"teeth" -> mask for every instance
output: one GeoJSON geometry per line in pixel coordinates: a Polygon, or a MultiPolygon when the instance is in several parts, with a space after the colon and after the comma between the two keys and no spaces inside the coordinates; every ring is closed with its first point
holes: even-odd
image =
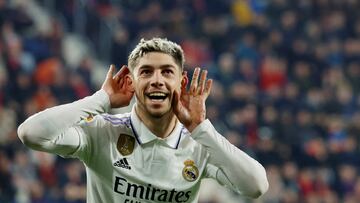
{"type": "Polygon", "coordinates": [[[150,93],[149,96],[155,96],[164,97],[167,95],[164,93],[156,92],[154,93],[150,93]]]}

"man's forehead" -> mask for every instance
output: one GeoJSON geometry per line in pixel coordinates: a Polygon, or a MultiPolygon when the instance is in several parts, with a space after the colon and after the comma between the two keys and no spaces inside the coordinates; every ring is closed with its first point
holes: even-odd
{"type": "Polygon", "coordinates": [[[158,63],[162,61],[170,61],[174,63],[175,63],[175,59],[170,55],[165,53],[157,52],[150,52],[143,55],[143,56],[139,58],[139,63],[142,62],[158,63]]]}
{"type": "Polygon", "coordinates": [[[179,70],[181,69],[177,63],[176,63],[174,58],[170,55],[165,53],[159,52],[150,52],[143,55],[143,56],[139,58],[138,62],[135,68],[138,68],[146,66],[147,67],[152,67],[156,68],[157,67],[172,66],[175,68],[179,68],[179,70]]]}

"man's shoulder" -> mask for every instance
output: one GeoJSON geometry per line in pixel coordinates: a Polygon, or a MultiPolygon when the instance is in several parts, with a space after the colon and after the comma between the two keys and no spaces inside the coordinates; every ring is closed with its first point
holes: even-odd
{"type": "Polygon", "coordinates": [[[181,133],[181,140],[179,144],[179,147],[182,148],[190,148],[188,147],[195,149],[202,149],[203,147],[202,145],[195,140],[192,136],[191,132],[189,132],[184,126],[181,133]]]}
{"type": "Polygon", "coordinates": [[[93,115],[89,114],[88,118],[83,118],[79,125],[83,128],[94,129],[92,128],[100,129],[104,128],[105,129],[110,129],[114,127],[116,128],[121,127],[119,128],[126,127],[130,127],[130,113],[116,114],[112,114],[105,113],[101,114],[93,115]]]}
{"type": "Polygon", "coordinates": [[[106,113],[102,114],[96,115],[98,116],[96,117],[104,122],[114,126],[119,126],[123,125],[128,126],[130,125],[130,113],[115,114],[111,114],[106,113]]]}
{"type": "Polygon", "coordinates": [[[130,120],[130,113],[116,114],[109,114],[105,113],[103,114],[96,114],[93,118],[89,119],[83,124],[81,126],[85,131],[86,137],[89,139],[93,139],[97,141],[93,143],[97,143],[101,145],[106,144],[106,142],[116,142],[118,138],[121,134],[125,134],[131,136],[132,136],[130,120]]]}

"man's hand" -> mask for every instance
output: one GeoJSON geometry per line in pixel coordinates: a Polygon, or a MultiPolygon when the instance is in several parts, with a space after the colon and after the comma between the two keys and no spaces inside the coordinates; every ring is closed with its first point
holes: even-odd
{"type": "Polygon", "coordinates": [[[133,97],[134,91],[129,75],[130,72],[127,66],[124,65],[117,73],[113,76],[115,70],[115,66],[111,65],[107,74],[104,82],[102,85],[101,89],[105,90],[105,92],[109,95],[111,107],[114,108],[118,108],[127,106],[130,102],[132,97],[133,97]]]}
{"type": "MultiPolygon", "coordinates": [[[[198,81],[200,73],[200,68],[196,68],[193,74],[189,90],[188,92],[186,88],[188,82],[182,83],[181,94],[175,91],[173,99],[173,107],[175,115],[177,116],[180,122],[184,124],[187,129],[191,132],[203,121],[205,120],[206,116],[206,109],[205,102],[207,98],[210,93],[212,85],[212,79],[207,80],[207,71],[202,69],[200,79],[199,83],[198,81]]],[[[185,77],[187,77],[187,73],[185,71],[185,77]]]]}

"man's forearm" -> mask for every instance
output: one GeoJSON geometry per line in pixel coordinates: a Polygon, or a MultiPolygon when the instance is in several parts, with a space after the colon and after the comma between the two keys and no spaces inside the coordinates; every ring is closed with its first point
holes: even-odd
{"type": "Polygon", "coordinates": [[[218,167],[224,174],[220,177],[227,178],[227,182],[232,183],[229,186],[238,191],[243,195],[256,198],[265,193],[268,188],[268,183],[264,167],[254,159],[233,145],[217,132],[208,119],[195,128],[192,133],[192,137],[206,148],[210,154],[210,163],[218,167]]]}
{"type": "MultiPolygon", "coordinates": [[[[92,115],[100,113],[106,112],[110,106],[108,97],[105,91],[101,90],[93,95],[71,103],[49,108],[30,117],[18,127],[18,135],[22,142],[29,147],[38,150],[57,153],[58,148],[57,148],[56,144],[57,137],[62,135],[62,133],[71,134],[79,133],[74,129],[69,128],[81,120],[81,118],[85,118],[92,114],[92,115]]],[[[70,152],[77,147],[78,143],[70,138],[67,142],[65,138],[65,145],[62,147],[63,153],[70,152]]]]}

